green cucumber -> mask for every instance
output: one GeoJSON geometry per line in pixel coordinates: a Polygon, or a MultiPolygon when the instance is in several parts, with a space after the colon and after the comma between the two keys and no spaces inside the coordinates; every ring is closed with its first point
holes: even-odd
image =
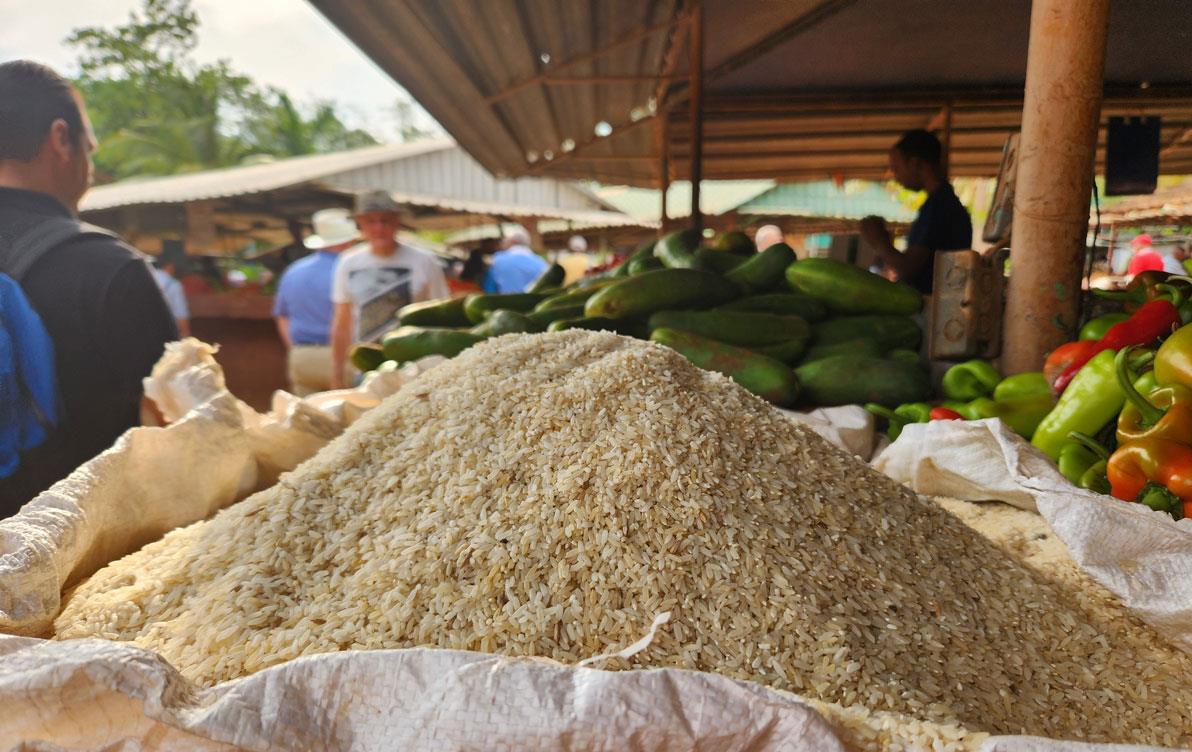
{"type": "Polygon", "coordinates": [[[568,306],[557,306],[552,308],[538,309],[525,314],[530,319],[543,327],[547,327],[551,323],[558,320],[573,318],[579,318],[583,316],[584,305],[581,303],[568,306]]]}
{"type": "Polygon", "coordinates": [[[918,350],[923,333],[913,319],[905,316],[889,316],[867,315],[843,317],[820,322],[813,326],[813,341],[815,345],[837,343],[860,339],[869,339],[875,341],[882,352],[894,349],[905,349],[918,350]]]}
{"type": "Polygon", "coordinates": [[[627,274],[631,276],[640,274],[645,272],[665,268],[661,261],[653,257],[646,257],[648,258],[633,259],[625,263],[627,274]]]}
{"type": "Polygon", "coordinates": [[[757,252],[756,244],[748,235],[740,231],[731,231],[722,234],[717,238],[713,246],[714,250],[728,253],[748,258],[757,252]]]}
{"type": "Polygon", "coordinates": [[[695,252],[702,240],[702,234],[697,230],[690,229],[671,233],[658,240],[654,248],[654,254],[667,268],[676,269],[696,269],[701,267],[695,252]]]}
{"type": "Polygon", "coordinates": [[[709,308],[732,300],[739,294],[738,287],[715,273],[691,269],[663,269],[628,278],[601,290],[586,301],[585,315],[589,317],[625,318],[643,317],[659,310],[678,308],[709,308]]]}
{"type": "Polygon", "coordinates": [[[781,281],[788,267],[797,261],[794,251],[785,243],[777,243],[756,254],[734,269],[725,274],[725,278],[734,283],[747,293],[768,290],[781,281]]]}
{"type": "Polygon", "coordinates": [[[803,390],[803,401],[812,406],[826,406],[875,403],[892,408],[902,404],[927,400],[931,395],[931,385],[927,373],[917,365],[871,356],[839,355],[803,364],[795,370],[803,390]]]}
{"type": "Polygon", "coordinates": [[[695,253],[698,268],[704,269],[721,274],[726,274],[747,262],[747,258],[729,253],[708,248],[700,248],[695,253]]]}
{"type": "Polygon", "coordinates": [[[791,406],[799,397],[799,382],[791,368],[776,360],[743,348],[736,347],[683,331],[659,327],[650,334],[650,340],[674,349],[700,368],[721,373],[754,394],[776,405],[791,406]]]}
{"type": "Polygon", "coordinates": [[[788,283],[795,291],[804,293],[824,302],[832,312],[847,314],[877,314],[912,315],[922,308],[922,295],[912,287],[891,281],[853,265],[829,259],[806,259],[788,266],[785,275],[788,283]]]}
{"type": "Polygon", "coordinates": [[[760,312],[715,310],[705,311],[665,310],[655,313],[648,319],[651,330],[658,328],[678,329],[726,343],[744,347],[772,345],[793,340],[800,340],[805,344],[811,335],[811,328],[805,320],[796,316],[784,316],[760,312]]]}
{"type": "Polygon", "coordinates": [[[851,355],[871,357],[882,357],[884,350],[875,340],[864,338],[860,338],[841,342],[833,342],[815,345],[809,348],[803,358],[805,364],[810,362],[840,355],[851,355]]]}
{"type": "Polygon", "coordinates": [[[549,266],[525,291],[529,293],[545,293],[562,285],[566,275],[566,271],[561,265],[554,263],[549,266]]]}
{"type": "Polygon", "coordinates": [[[502,309],[523,312],[530,311],[539,303],[549,297],[541,293],[510,293],[506,294],[480,294],[470,295],[465,298],[464,311],[470,323],[479,325],[493,311],[502,309]]]}
{"type": "Polygon", "coordinates": [[[447,357],[453,357],[469,347],[485,339],[485,337],[465,330],[442,328],[424,328],[408,326],[403,326],[383,336],[382,349],[387,359],[402,363],[414,360],[431,355],[441,355],[447,357]]]}
{"type": "Polygon", "coordinates": [[[386,358],[381,346],[373,343],[359,343],[352,346],[349,353],[349,360],[353,367],[362,373],[375,370],[385,362],[386,358]]]}
{"type": "Polygon", "coordinates": [[[531,333],[544,331],[545,326],[539,322],[522,313],[507,309],[500,309],[490,313],[485,321],[471,328],[471,332],[487,337],[493,337],[513,333],[531,333]]]}
{"type": "Polygon", "coordinates": [[[409,304],[398,310],[398,321],[403,325],[431,327],[457,327],[468,326],[470,323],[464,310],[465,297],[445,298],[409,304]]]}
{"type": "Polygon", "coordinates": [[[600,279],[597,284],[583,287],[572,288],[543,300],[534,307],[533,311],[544,311],[557,308],[584,304],[588,299],[601,289],[616,284],[621,280],[614,279],[600,279]]]}
{"type": "Polygon", "coordinates": [[[811,323],[821,321],[828,316],[826,305],[813,298],[795,293],[768,293],[744,297],[715,309],[727,311],[733,310],[762,312],[783,315],[795,315],[811,323]]]}
{"type": "Polygon", "coordinates": [[[807,339],[794,339],[769,345],[755,346],[748,349],[789,365],[797,363],[807,347],[807,339]]]}

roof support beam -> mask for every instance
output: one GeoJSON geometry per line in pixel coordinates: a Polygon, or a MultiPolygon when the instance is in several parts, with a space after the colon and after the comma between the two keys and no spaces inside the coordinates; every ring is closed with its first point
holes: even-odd
{"type": "Polygon", "coordinates": [[[703,87],[704,81],[703,58],[704,29],[702,0],[697,0],[692,10],[689,34],[689,55],[690,95],[689,100],[691,135],[690,166],[691,184],[691,214],[693,229],[702,230],[703,218],[700,204],[703,155],[703,87]]]}
{"type": "Polygon", "coordinates": [[[679,16],[666,22],[634,31],[592,51],[552,66],[548,70],[514,83],[495,93],[484,98],[485,103],[491,105],[507,98],[533,85],[543,83],[560,71],[601,58],[622,47],[664,30],[670,29],[685,19],[679,16]]]}

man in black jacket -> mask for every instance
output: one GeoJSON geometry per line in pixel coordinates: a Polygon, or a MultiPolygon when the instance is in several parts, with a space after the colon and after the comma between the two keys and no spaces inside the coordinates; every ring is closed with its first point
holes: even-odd
{"type": "MultiPolygon", "coordinates": [[[[26,501],[113,444],[123,432],[139,423],[142,383],[168,342],[177,338],[176,326],[143,256],[116,237],[102,233],[70,233],[39,256],[25,271],[13,273],[19,262],[0,270],[15,277],[53,340],[62,419],[46,443],[28,453],[16,475],[0,481],[0,518],[13,514],[26,501]]],[[[27,61],[0,63],[0,244],[7,245],[6,260],[19,259],[47,224],[63,225],[76,217],[79,202],[89,186],[95,140],[81,95],[63,78],[45,66],[27,61]]]]}

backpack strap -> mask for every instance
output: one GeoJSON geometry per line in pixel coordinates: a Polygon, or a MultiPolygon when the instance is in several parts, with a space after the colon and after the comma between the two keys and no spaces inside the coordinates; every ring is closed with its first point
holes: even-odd
{"type": "Polygon", "coordinates": [[[39,222],[23,234],[7,243],[0,243],[0,269],[20,283],[31,268],[48,252],[70,240],[86,236],[96,236],[116,239],[115,235],[99,227],[69,217],[52,217],[39,222]]]}

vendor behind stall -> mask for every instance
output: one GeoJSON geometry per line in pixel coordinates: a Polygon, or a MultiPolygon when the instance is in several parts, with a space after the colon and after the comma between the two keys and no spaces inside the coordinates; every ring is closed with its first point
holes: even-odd
{"type": "Polygon", "coordinates": [[[972,244],[972,226],[968,212],[961,203],[948,180],[942,160],[941,142],[926,130],[912,130],[905,133],[889,151],[889,164],[895,179],[908,190],[927,192],[928,196],[920,208],[907,236],[907,249],[902,253],[893,246],[892,238],[884,219],[873,216],[861,220],[860,233],[865,242],[873,248],[884,265],[895,272],[899,280],[911,285],[925,294],[931,294],[933,283],[934,255],[938,251],[969,249],[972,244]]]}

